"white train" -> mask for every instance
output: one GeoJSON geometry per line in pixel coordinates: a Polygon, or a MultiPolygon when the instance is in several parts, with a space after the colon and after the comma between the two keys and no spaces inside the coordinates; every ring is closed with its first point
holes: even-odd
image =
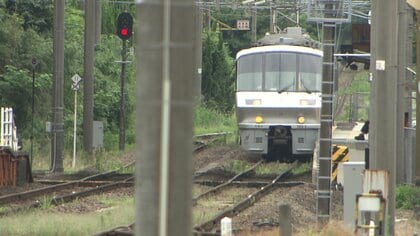
{"type": "Polygon", "coordinates": [[[271,159],[286,159],[307,158],[312,156],[316,141],[319,136],[321,101],[322,59],[323,53],[319,48],[319,44],[301,33],[300,28],[288,28],[285,33],[267,36],[258,42],[257,46],[239,51],[236,57],[237,68],[236,85],[236,113],[240,137],[241,146],[248,151],[261,154],[271,159]]]}

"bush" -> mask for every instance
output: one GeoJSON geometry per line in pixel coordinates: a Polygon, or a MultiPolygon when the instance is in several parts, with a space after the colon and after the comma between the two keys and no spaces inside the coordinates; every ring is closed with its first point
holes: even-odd
{"type": "Polygon", "coordinates": [[[416,205],[420,205],[420,188],[418,187],[407,185],[402,185],[397,187],[396,192],[396,208],[409,209],[413,209],[416,205]]]}

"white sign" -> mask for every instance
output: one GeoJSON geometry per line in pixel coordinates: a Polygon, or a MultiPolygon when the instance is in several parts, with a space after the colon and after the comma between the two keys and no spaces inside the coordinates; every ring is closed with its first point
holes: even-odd
{"type": "Polygon", "coordinates": [[[379,70],[384,71],[385,69],[385,60],[377,60],[376,63],[376,70],[379,70]]]}
{"type": "Polygon", "coordinates": [[[77,84],[83,79],[77,74],[76,74],[71,78],[74,83],[77,84]]]}
{"type": "Polygon", "coordinates": [[[249,20],[237,20],[236,24],[236,28],[239,30],[247,30],[251,29],[249,27],[249,20]]]}

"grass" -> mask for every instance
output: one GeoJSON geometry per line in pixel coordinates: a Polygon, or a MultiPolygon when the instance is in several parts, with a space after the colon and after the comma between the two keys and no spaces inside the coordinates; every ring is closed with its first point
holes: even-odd
{"type": "Polygon", "coordinates": [[[295,168],[293,168],[291,172],[292,172],[293,175],[300,175],[306,173],[311,172],[312,168],[312,163],[310,162],[304,162],[306,163],[302,163],[295,168]]]}
{"type": "Polygon", "coordinates": [[[134,202],[133,198],[127,198],[127,199],[111,202],[114,207],[108,210],[100,212],[93,212],[86,214],[78,214],[60,213],[48,211],[30,211],[7,217],[0,218],[0,229],[1,235],[17,235],[21,236],[32,235],[61,235],[65,236],[69,235],[93,235],[96,233],[121,225],[125,225],[134,222],[134,202]]]}
{"type": "Polygon", "coordinates": [[[48,209],[52,207],[52,202],[51,204],[52,198],[53,197],[43,196],[40,201],[40,208],[46,210],[44,209],[48,209]]]}
{"type": "Polygon", "coordinates": [[[235,134],[237,133],[236,117],[234,113],[232,114],[223,114],[217,111],[212,110],[204,107],[205,106],[200,106],[196,108],[194,115],[194,134],[196,135],[208,133],[214,133],[225,132],[235,134]]]}
{"type": "MultiPolygon", "coordinates": [[[[285,171],[289,165],[287,163],[277,162],[266,162],[268,163],[263,163],[256,168],[255,171],[256,175],[277,175],[283,171],[285,171]]],[[[251,163],[246,161],[240,160],[231,160],[225,170],[226,171],[231,172],[237,174],[242,172],[254,165],[256,163],[251,163]]],[[[293,174],[297,174],[305,172],[309,170],[310,170],[310,164],[304,164],[292,172],[293,174]]]]}

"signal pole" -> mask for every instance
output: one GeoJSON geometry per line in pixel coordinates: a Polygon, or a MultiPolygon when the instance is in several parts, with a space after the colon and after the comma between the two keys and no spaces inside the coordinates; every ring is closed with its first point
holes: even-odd
{"type": "Polygon", "coordinates": [[[122,39],[122,49],[121,56],[122,54],[121,69],[121,83],[120,87],[121,91],[120,104],[120,119],[119,140],[119,149],[124,151],[125,147],[125,106],[126,92],[125,88],[126,72],[127,55],[126,50],[126,42],[132,35],[132,31],[133,19],[131,15],[127,12],[122,12],[124,13],[120,13],[117,19],[117,34],[120,39],[122,39]]]}
{"type": "Polygon", "coordinates": [[[122,40],[122,49],[121,56],[122,54],[121,69],[121,83],[120,87],[121,91],[120,98],[120,117],[119,138],[119,150],[124,150],[125,148],[125,104],[126,92],[125,88],[126,72],[126,68],[125,70],[126,64],[126,40],[122,40]]]}

